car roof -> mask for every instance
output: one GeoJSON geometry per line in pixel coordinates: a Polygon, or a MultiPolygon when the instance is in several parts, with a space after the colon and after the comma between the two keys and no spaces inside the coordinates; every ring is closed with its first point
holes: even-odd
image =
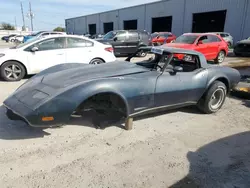
{"type": "Polygon", "coordinates": [[[208,32],[206,33],[185,33],[182,35],[193,35],[197,36],[208,35],[213,35],[217,36],[217,34],[215,33],[208,32]]]}
{"type": "Polygon", "coordinates": [[[145,46],[147,47],[142,47],[139,49],[144,49],[151,50],[153,49],[162,51],[167,53],[178,54],[183,54],[198,55],[202,55],[201,53],[193,50],[178,48],[173,47],[161,46],[153,46],[155,47],[149,46],[145,46]]]}

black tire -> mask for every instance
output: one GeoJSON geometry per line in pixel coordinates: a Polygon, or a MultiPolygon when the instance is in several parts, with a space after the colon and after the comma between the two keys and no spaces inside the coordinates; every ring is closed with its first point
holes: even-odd
{"type": "Polygon", "coordinates": [[[97,58],[96,58],[92,60],[91,60],[89,64],[92,64],[93,65],[105,63],[106,62],[101,59],[97,58]]]}
{"type": "Polygon", "coordinates": [[[215,60],[215,62],[219,64],[223,62],[226,56],[225,52],[224,51],[220,51],[217,56],[215,60]]]}
{"type": "Polygon", "coordinates": [[[0,69],[1,75],[1,77],[6,81],[19,81],[25,76],[26,72],[26,71],[24,67],[21,63],[14,61],[9,61],[5,62],[1,67],[1,71],[0,69]],[[10,68],[8,69],[12,71],[10,71],[6,70],[6,68],[10,68]],[[13,66],[15,67],[13,72],[13,66]],[[11,74],[10,76],[8,75],[11,74]]]}
{"type": "Polygon", "coordinates": [[[235,56],[240,57],[242,56],[240,53],[234,52],[235,56]]]}
{"type": "Polygon", "coordinates": [[[139,51],[137,55],[140,57],[146,57],[147,55],[147,53],[145,51],[141,50],[140,53],[139,51]]]}
{"type": "Polygon", "coordinates": [[[218,111],[223,105],[224,104],[227,92],[227,88],[225,84],[219,81],[215,81],[209,88],[203,96],[199,101],[197,105],[200,110],[205,113],[208,114],[214,113],[218,111]],[[216,102],[216,100],[218,100],[217,103],[216,102]],[[214,102],[215,104],[213,104],[214,102]]]}

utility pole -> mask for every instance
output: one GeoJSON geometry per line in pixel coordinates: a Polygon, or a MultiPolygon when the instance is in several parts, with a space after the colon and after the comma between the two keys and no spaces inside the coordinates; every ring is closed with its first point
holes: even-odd
{"type": "Polygon", "coordinates": [[[31,8],[31,2],[29,2],[29,10],[28,17],[30,18],[31,22],[31,29],[33,32],[33,21],[34,15],[31,8]]]}
{"type": "Polygon", "coordinates": [[[25,22],[23,8],[21,0],[20,2],[21,6],[21,10],[23,22],[23,29],[21,30],[25,30],[26,29],[25,22]]]}
{"type": "Polygon", "coordinates": [[[14,17],[15,23],[15,30],[17,30],[17,27],[16,16],[14,17]]]}

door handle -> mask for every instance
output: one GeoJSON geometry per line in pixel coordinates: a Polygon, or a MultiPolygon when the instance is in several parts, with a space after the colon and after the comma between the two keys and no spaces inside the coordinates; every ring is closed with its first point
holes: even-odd
{"type": "Polygon", "coordinates": [[[56,55],[63,55],[63,53],[59,54],[56,55]]]}

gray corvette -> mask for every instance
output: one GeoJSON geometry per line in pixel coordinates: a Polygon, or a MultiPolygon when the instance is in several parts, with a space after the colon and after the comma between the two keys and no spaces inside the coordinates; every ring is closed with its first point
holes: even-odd
{"type": "Polygon", "coordinates": [[[240,79],[240,75],[238,71],[234,69],[226,67],[208,65],[204,56],[195,51],[160,46],[158,47],[144,47],[139,49],[151,54],[152,58],[136,63],[130,63],[132,57],[136,56],[137,52],[126,59],[126,61],[117,61],[109,63],[96,65],[85,65],[76,63],[57,65],[41,72],[27,81],[5,100],[4,104],[7,108],[7,116],[12,117],[11,113],[19,116],[30,125],[36,127],[48,127],[59,126],[67,123],[73,113],[80,113],[86,110],[107,111],[115,110],[119,111],[126,120],[126,128],[130,127],[133,117],[143,114],[161,110],[177,108],[190,105],[197,105],[199,109],[205,113],[215,113],[221,108],[229,91],[236,86],[240,79]],[[176,54],[184,54],[184,58],[180,59],[176,58],[176,54]]]}

